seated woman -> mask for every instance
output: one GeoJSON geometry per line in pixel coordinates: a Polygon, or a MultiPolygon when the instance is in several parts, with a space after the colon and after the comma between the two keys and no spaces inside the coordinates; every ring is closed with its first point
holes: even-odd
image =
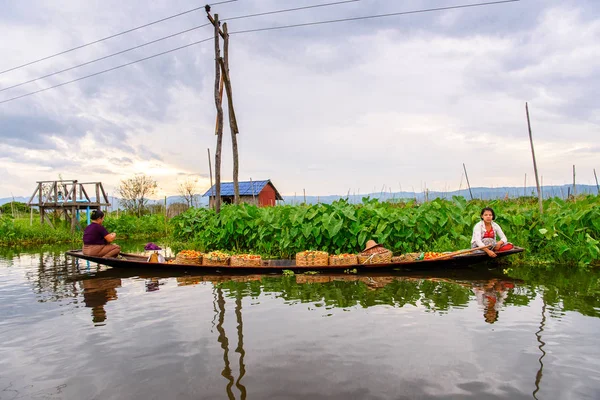
{"type": "MultiPolygon", "coordinates": [[[[506,237],[499,225],[494,222],[496,216],[494,210],[488,207],[482,209],[480,216],[482,220],[474,226],[471,245],[474,248],[487,246],[483,250],[491,257],[496,257],[496,253],[493,251],[508,250],[508,242],[506,237]],[[496,241],[497,236],[501,240],[496,241]]],[[[509,248],[513,248],[511,244],[509,248]]]]}
{"type": "Polygon", "coordinates": [[[120,246],[109,243],[114,241],[116,237],[116,233],[109,233],[102,224],[104,219],[104,213],[100,210],[93,210],[91,214],[92,223],[85,228],[83,238],[83,254],[86,255],[100,257],[116,257],[120,252],[120,246]]]}

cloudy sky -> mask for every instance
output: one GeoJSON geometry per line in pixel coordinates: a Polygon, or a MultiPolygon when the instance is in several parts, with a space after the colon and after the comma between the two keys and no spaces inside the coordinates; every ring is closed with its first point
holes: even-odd
{"type": "MultiPolygon", "coordinates": [[[[529,102],[538,166],[545,185],[572,182],[572,166],[576,164],[578,183],[594,184],[593,168],[600,172],[600,3],[595,0],[534,0],[257,32],[232,34],[237,31],[476,3],[457,0],[362,0],[330,6],[230,21],[230,69],[239,128],[240,180],[271,179],[283,195],[306,194],[317,195],[408,190],[455,190],[464,184],[462,163],[466,164],[472,186],[521,186],[526,173],[529,185],[535,185],[524,103],[529,102]]],[[[215,154],[214,43],[209,41],[80,81],[9,102],[0,103],[0,197],[31,195],[38,180],[71,179],[103,182],[109,193],[114,193],[120,181],[142,172],[158,180],[159,196],[177,194],[178,183],[190,177],[198,180],[199,192],[209,187],[207,149],[215,154]]],[[[0,1],[1,71],[202,5],[188,0],[128,1],[106,0],[0,1]]],[[[200,10],[31,65],[0,74],[0,89],[5,88],[206,23],[205,11],[200,10]]],[[[211,37],[211,27],[205,27],[60,74],[0,92],[0,102],[211,37]]],[[[212,7],[221,19],[331,2],[336,0],[240,0],[212,7]]],[[[231,139],[227,123],[224,130],[222,174],[225,181],[232,179],[231,139]]]]}

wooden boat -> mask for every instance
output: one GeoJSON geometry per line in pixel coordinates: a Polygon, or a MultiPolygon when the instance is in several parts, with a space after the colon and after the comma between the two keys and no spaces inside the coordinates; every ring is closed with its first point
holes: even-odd
{"type": "MultiPolygon", "coordinates": [[[[263,260],[261,266],[207,266],[171,263],[152,263],[147,261],[148,256],[122,253],[116,258],[107,258],[83,255],[82,250],[72,250],[65,253],[68,255],[77,258],[116,268],[137,268],[171,270],[184,270],[197,272],[204,271],[231,271],[235,272],[254,271],[269,271],[276,272],[284,270],[301,271],[339,271],[356,269],[358,271],[389,270],[400,269],[425,269],[448,268],[467,266],[487,261],[494,260],[484,253],[472,252],[418,261],[404,261],[381,264],[328,265],[320,266],[297,266],[294,260],[263,260]]],[[[515,246],[513,249],[496,253],[498,258],[522,252],[525,250],[515,246]]]]}

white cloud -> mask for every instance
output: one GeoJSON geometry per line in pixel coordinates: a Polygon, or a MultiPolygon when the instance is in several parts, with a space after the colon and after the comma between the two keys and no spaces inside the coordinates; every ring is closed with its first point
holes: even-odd
{"type": "MultiPolygon", "coordinates": [[[[473,186],[521,185],[524,174],[533,175],[524,107],[525,100],[529,102],[539,167],[548,181],[568,181],[572,164],[577,164],[583,180],[596,167],[600,112],[595,100],[600,68],[600,20],[591,18],[587,8],[573,8],[556,1],[537,3],[540,9],[530,10],[510,7],[442,13],[432,17],[432,24],[410,25],[410,21],[427,21],[420,17],[391,20],[364,30],[366,22],[231,36],[231,66],[236,112],[240,128],[240,180],[271,178],[282,194],[300,193],[304,189],[313,194],[379,191],[383,185],[394,190],[427,187],[434,190],[458,187],[465,162],[473,186]],[[527,12],[533,25],[497,31],[480,24],[468,25],[473,14],[509,21],[519,12],[527,12]]],[[[36,112],[66,125],[66,131],[50,134],[54,149],[30,151],[24,159],[14,155],[23,149],[12,148],[0,160],[0,168],[8,171],[0,188],[0,198],[30,181],[56,178],[58,173],[81,180],[101,180],[113,191],[120,180],[142,171],[157,178],[162,193],[176,194],[177,178],[188,175],[208,176],[207,147],[215,154],[214,62],[210,41],[170,55],[0,106],[0,125],[4,116],[36,112]],[[45,162],[67,156],[69,163],[45,162]]],[[[46,54],[173,13],[165,2],[143,15],[126,16],[137,7],[130,4],[115,8],[84,6],[68,1],[44,6],[49,20],[78,21],[65,33],[53,25],[18,19],[0,22],[0,33],[10,29],[19,32],[14,41],[1,44],[9,58],[0,64],[0,69],[21,63],[36,54],[46,54]],[[99,23],[112,19],[114,26],[99,23]]],[[[35,68],[18,70],[15,74],[0,75],[0,86],[5,86],[167,34],[198,23],[197,16],[130,35],[125,41],[109,42],[35,68]]],[[[88,73],[206,37],[204,30],[184,41],[170,42],[84,71],[88,73]]],[[[222,172],[225,180],[231,179],[231,145],[228,127],[225,123],[222,172]]],[[[245,14],[242,2],[236,9],[222,9],[222,13],[245,14]]],[[[366,14],[369,8],[354,7],[343,11],[366,14]]],[[[321,19],[318,13],[305,13],[302,20],[321,19]]],[[[60,82],[84,73],[75,72],[52,82],[60,82]]],[[[230,30],[251,22],[230,22],[230,30]]],[[[202,189],[209,187],[208,179],[200,178],[202,189]]],[[[254,26],[269,26],[269,22],[256,20],[254,26]]],[[[43,82],[22,90],[47,86],[43,82]]],[[[280,16],[273,24],[288,21],[280,16]]]]}

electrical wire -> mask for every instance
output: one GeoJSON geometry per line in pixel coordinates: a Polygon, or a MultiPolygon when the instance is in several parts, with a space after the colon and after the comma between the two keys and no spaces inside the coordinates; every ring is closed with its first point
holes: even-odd
{"type": "MultiPolygon", "coordinates": [[[[61,55],[98,43],[116,37],[132,32],[139,29],[172,19],[205,8],[205,6],[201,6],[166,17],[143,25],[120,32],[94,41],[78,46],[26,63],[18,66],[13,67],[3,71],[0,71],[0,75],[18,69],[61,55]]],[[[237,1],[239,0],[228,0],[210,4],[211,6],[233,2],[237,1]]]]}
{"type": "Polygon", "coordinates": [[[33,82],[43,79],[65,72],[87,65],[106,59],[152,44],[156,43],[163,40],[185,33],[210,25],[209,23],[202,25],[198,26],[161,38],[127,49],[105,56],[86,62],[61,70],[36,78],[0,89],[0,93],[1,92],[24,85],[33,82]]]}
{"type": "Polygon", "coordinates": [[[229,21],[233,20],[246,18],[259,16],[270,15],[284,12],[295,11],[323,7],[348,3],[357,2],[361,0],[343,0],[345,1],[340,1],[329,3],[320,4],[293,8],[282,10],[272,11],[259,13],[227,18],[221,19],[221,21],[229,21]]]}
{"type": "MultiPolygon", "coordinates": [[[[61,70],[10,86],[6,87],[0,89],[1,92],[43,79],[65,72],[109,58],[164,40],[210,25],[210,23],[198,26],[170,35],[136,46],[114,53],[89,61],[61,70]]],[[[272,11],[260,13],[244,15],[221,20],[223,21],[255,17],[260,16],[296,11],[314,8],[330,6],[360,1],[361,0],[346,0],[334,2],[300,7],[272,11]]]]}
{"type": "MultiPolygon", "coordinates": [[[[484,3],[476,3],[470,4],[418,10],[403,12],[383,14],[376,15],[341,19],[283,26],[267,28],[262,28],[242,31],[230,32],[230,35],[234,33],[239,34],[289,28],[341,22],[378,18],[401,15],[456,9],[471,7],[493,5],[516,2],[521,0],[504,0],[484,3]]],[[[6,103],[12,101],[72,83],[118,69],[140,62],[205,42],[214,38],[211,37],[153,55],[95,73],[32,92],[4,100],[0,101],[0,104],[6,103]]]]}
{"type": "Polygon", "coordinates": [[[52,86],[18,96],[8,99],[0,101],[0,105],[1,104],[16,100],[21,98],[26,97],[42,92],[59,87],[85,79],[118,69],[143,61],[157,57],[163,55],[195,45],[214,39],[211,37],[202,40],[190,43],[186,45],[182,46],[150,56],[140,59],[124,64],[88,75],[52,86]]]}
{"type": "Polygon", "coordinates": [[[325,24],[343,22],[380,18],[403,15],[440,11],[473,7],[493,5],[516,2],[521,0],[499,0],[501,1],[496,1],[481,3],[475,3],[463,5],[442,7],[400,12],[374,15],[370,16],[354,17],[332,20],[321,21],[273,27],[252,29],[228,32],[230,35],[237,34],[276,30],[292,28],[325,24]]]}

